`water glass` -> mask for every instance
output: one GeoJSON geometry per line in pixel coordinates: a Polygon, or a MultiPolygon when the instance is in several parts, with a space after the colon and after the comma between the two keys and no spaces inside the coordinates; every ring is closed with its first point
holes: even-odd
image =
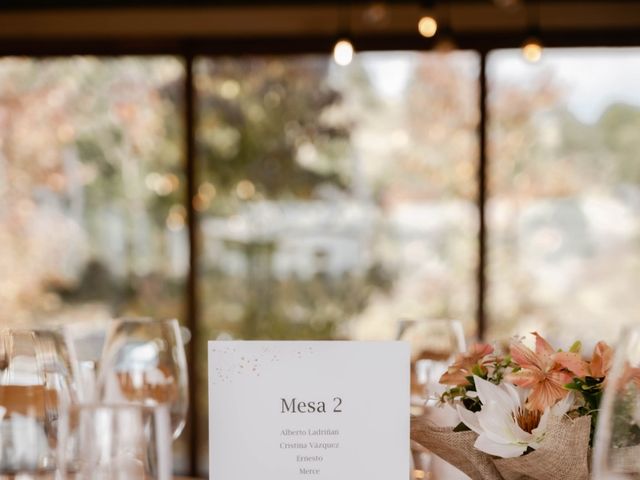
{"type": "Polygon", "coordinates": [[[74,379],[75,361],[64,339],[58,331],[42,329],[28,330],[0,329],[0,478],[41,479],[54,478],[56,466],[57,430],[61,414],[68,406],[77,403],[77,386],[74,379]]]}
{"type": "Polygon", "coordinates": [[[73,406],[62,419],[59,431],[59,447],[58,452],[61,477],[65,480],[170,480],[172,469],[171,445],[172,435],[168,411],[166,406],[153,407],[128,404],[120,405],[94,404],[73,406]]]}

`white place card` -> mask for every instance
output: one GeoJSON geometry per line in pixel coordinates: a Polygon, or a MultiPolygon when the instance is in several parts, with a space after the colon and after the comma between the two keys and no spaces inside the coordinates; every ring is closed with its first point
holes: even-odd
{"type": "Polygon", "coordinates": [[[253,478],[264,480],[403,480],[409,478],[410,453],[409,440],[409,347],[403,342],[286,342],[209,342],[210,474],[212,480],[237,480],[253,478]]]}

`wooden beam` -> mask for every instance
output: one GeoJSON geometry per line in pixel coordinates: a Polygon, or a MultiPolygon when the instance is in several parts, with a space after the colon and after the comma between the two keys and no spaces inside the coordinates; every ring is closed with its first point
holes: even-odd
{"type": "MultiPolygon", "coordinates": [[[[337,33],[340,14],[339,7],[322,5],[300,6],[289,6],[150,8],[100,8],[49,10],[14,10],[0,11],[0,39],[16,38],[27,39],[51,38],[64,39],[90,38],[113,39],[125,38],[132,39],[152,38],[157,39],[188,38],[254,38],[312,36],[331,36],[337,33]]],[[[541,28],[566,31],[615,30],[640,29],[640,3],[617,0],[580,2],[560,0],[542,3],[540,13],[541,28]]],[[[451,10],[451,23],[455,34],[518,32],[526,27],[526,13],[524,8],[508,9],[500,8],[487,1],[486,3],[468,2],[453,3],[451,10]]],[[[422,13],[419,4],[388,5],[386,21],[374,24],[367,20],[365,4],[351,7],[350,26],[355,36],[391,36],[415,34],[417,21],[422,13]]]]}

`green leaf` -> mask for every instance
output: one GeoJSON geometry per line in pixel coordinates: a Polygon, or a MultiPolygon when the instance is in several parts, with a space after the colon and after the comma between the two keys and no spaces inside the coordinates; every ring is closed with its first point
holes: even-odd
{"type": "Polygon", "coordinates": [[[573,343],[569,350],[569,352],[576,353],[580,353],[581,349],[582,349],[582,345],[581,341],[577,341],[573,343]]]}
{"type": "Polygon", "coordinates": [[[475,381],[473,376],[467,376],[466,379],[469,383],[470,384],[467,388],[467,390],[471,391],[475,391],[476,390],[475,385],[475,381]]]}

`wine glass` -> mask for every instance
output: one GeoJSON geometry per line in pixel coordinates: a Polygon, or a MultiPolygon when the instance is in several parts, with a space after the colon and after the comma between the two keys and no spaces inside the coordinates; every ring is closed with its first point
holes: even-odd
{"type": "Polygon", "coordinates": [[[130,404],[85,404],[71,407],[60,423],[58,448],[59,468],[64,480],[169,480],[172,472],[171,442],[172,434],[167,406],[161,405],[155,407],[130,404]]]}
{"type": "Polygon", "coordinates": [[[63,327],[36,327],[32,330],[40,346],[41,359],[46,372],[47,372],[49,385],[55,382],[69,386],[70,394],[68,399],[71,404],[84,401],[90,394],[83,380],[80,366],[73,343],[68,337],[63,327]]]}
{"type": "Polygon", "coordinates": [[[176,440],[184,429],[188,407],[188,376],[185,352],[178,320],[156,320],[145,318],[126,318],[112,321],[106,337],[103,353],[99,364],[96,385],[98,402],[135,403],[145,405],[167,405],[170,413],[173,436],[176,440]]]}
{"type": "Polygon", "coordinates": [[[432,401],[440,388],[438,383],[440,376],[444,373],[456,354],[462,352],[466,349],[463,325],[457,320],[428,318],[426,319],[403,319],[399,321],[397,339],[409,342],[411,350],[411,382],[412,404],[419,409],[432,401]]]}
{"type": "MultiPolygon", "coordinates": [[[[428,408],[435,404],[438,394],[442,392],[442,386],[438,384],[440,376],[444,373],[456,354],[462,352],[466,349],[463,325],[457,320],[425,318],[427,319],[401,319],[398,324],[398,330],[397,339],[408,342],[411,349],[411,410],[414,415],[423,415],[433,413],[433,409],[428,408]]],[[[437,470],[447,468],[439,464],[438,459],[427,450],[417,444],[412,444],[411,452],[412,464],[412,479],[425,478],[437,470]]],[[[438,415],[446,415],[442,410],[438,409],[438,415]]],[[[453,475],[448,477],[443,478],[454,478],[453,475]]]]}
{"type": "Polygon", "coordinates": [[[607,382],[598,416],[594,447],[592,466],[594,480],[633,480],[640,479],[640,327],[629,327],[624,330],[615,352],[612,368],[607,377],[607,382]]]}
{"type": "Polygon", "coordinates": [[[24,479],[52,479],[56,469],[56,448],[58,420],[64,409],[77,402],[77,386],[74,381],[75,361],[64,339],[58,331],[42,329],[27,330],[5,329],[0,331],[0,477],[4,475],[24,479]]]}

